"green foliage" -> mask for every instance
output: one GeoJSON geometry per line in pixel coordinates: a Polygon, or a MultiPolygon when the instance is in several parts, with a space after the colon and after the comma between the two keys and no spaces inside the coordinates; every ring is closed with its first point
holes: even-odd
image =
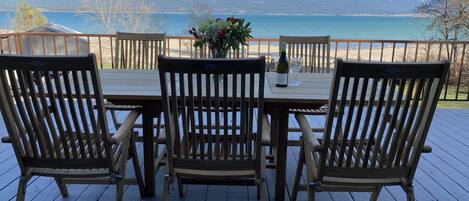
{"type": "Polygon", "coordinates": [[[47,19],[41,12],[41,11],[36,8],[33,7],[26,2],[26,0],[19,0],[14,23],[14,27],[15,31],[19,31],[20,32],[29,30],[35,27],[47,24],[47,19]]]}

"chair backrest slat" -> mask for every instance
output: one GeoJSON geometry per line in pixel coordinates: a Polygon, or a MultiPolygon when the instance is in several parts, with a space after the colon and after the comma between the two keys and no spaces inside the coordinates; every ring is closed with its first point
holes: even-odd
{"type": "MultiPolygon", "coordinates": [[[[405,146],[405,140],[408,140],[408,143],[413,144],[413,137],[408,135],[410,135],[410,130],[412,127],[413,121],[410,121],[416,118],[415,117],[418,107],[418,102],[414,101],[411,108],[409,117],[407,118],[409,119],[406,123],[404,130],[405,135],[402,136],[402,141],[397,154],[397,162],[401,162],[402,159],[403,165],[406,165],[408,160],[407,159],[407,153],[410,153],[410,146],[405,146]],[[400,157],[401,156],[406,157],[405,159],[400,157]]],[[[423,90],[424,86],[424,80],[419,80],[414,95],[411,99],[417,99],[421,97],[422,95],[423,90]]]]}
{"type": "Polygon", "coordinates": [[[329,176],[340,177],[391,178],[389,177],[412,178],[421,153],[443,84],[447,76],[449,64],[448,62],[436,63],[393,63],[345,62],[339,59],[336,66],[329,104],[329,108],[323,140],[323,151],[320,156],[319,177],[329,176]],[[393,172],[389,169],[397,169],[393,172]]]}
{"type": "Polygon", "coordinates": [[[224,151],[224,159],[227,160],[229,159],[230,152],[229,141],[229,137],[227,134],[229,131],[229,105],[228,99],[229,95],[228,90],[228,76],[227,74],[223,74],[223,79],[227,81],[224,81],[223,84],[223,104],[222,102],[223,108],[223,122],[224,144],[223,143],[224,151]]]}
{"type": "Polygon", "coordinates": [[[279,46],[280,48],[284,47],[286,51],[288,58],[298,57],[302,58],[303,66],[302,72],[315,73],[330,73],[330,36],[280,36],[279,41],[280,45],[279,46]]]}
{"type": "Polygon", "coordinates": [[[159,69],[165,122],[169,122],[166,128],[167,138],[169,167],[191,169],[190,163],[197,163],[199,170],[213,168],[224,171],[222,163],[215,163],[221,166],[209,166],[216,161],[227,161],[224,165],[239,163],[243,165],[252,164],[251,170],[260,169],[253,160],[260,160],[261,136],[262,129],[261,124],[262,117],[260,112],[256,118],[254,110],[263,111],[262,107],[265,70],[265,58],[253,59],[237,59],[233,60],[217,59],[182,59],[159,57],[159,69]]]}
{"type": "MultiPolygon", "coordinates": [[[[39,149],[40,155],[39,157],[43,158],[47,157],[46,148],[47,146],[45,140],[45,136],[40,134],[45,130],[40,127],[40,123],[39,118],[41,118],[41,110],[35,110],[37,103],[36,105],[35,97],[33,97],[29,100],[28,94],[35,96],[33,92],[28,90],[31,89],[26,82],[26,77],[30,77],[30,72],[25,71],[21,71],[16,74],[18,78],[21,94],[18,95],[22,98],[18,100],[22,100],[26,109],[25,113],[26,113],[25,117],[29,118],[31,127],[32,127],[31,131],[31,135],[35,140],[39,149]],[[25,102],[25,96],[27,100],[25,102]]],[[[23,123],[29,119],[23,118],[23,123]]]]}
{"type": "Polygon", "coordinates": [[[161,33],[129,33],[117,32],[116,35],[115,64],[114,68],[119,69],[144,69],[149,70],[156,69],[158,65],[157,60],[158,55],[166,55],[166,35],[161,33]]]}
{"type": "MultiPolygon", "coordinates": [[[[60,114],[59,112],[60,110],[58,109],[56,96],[49,96],[50,101],[50,105],[51,111],[49,111],[54,117],[55,123],[56,121],[57,128],[59,135],[57,136],[61,139],[67,139],[66,132],[67,129],[64,128],[64,124],[60,114]]],[[[66,140],[60,140],[60,143],[57,144],[56,147],[60,147],[61,144],[63,149],[65,159],[71,159],[72,157],[70,154],[70,148],[66,140]]],[[[53,77],[49,74],[45,74],[44,76],[47,87],[47,89],[48,93],[54,91],[55,91],[52,83],[53,77]]],[[[44,93],[44,97],[45,99],[45,95],[44,93]]]]}
{"type": "MultiPolygon", "coordinates": [[[[23,91],[22,97],[23,101],[30,111],[30,120],[32,117],[33,127],[37,127],[34,131],[39,141],[39,147],[41,147],[41,158],[47,158],[49,157],[54,158],[53,154],[50,153],[46,154],[44,149],[52,149],[52,144],[49,135],[47,135],[48,132],[47,127],[42,120],[46,119],[44,110],[37,109],[43,107],[41,106],[45,104],[38,105],[38,99],[36,88],[35,86],[37,82],[32,82],[31,76],[33,73],[37,75],[37,73],[24,71],[20,73],[16,72],[21,84],[23,78],[28,78],[27,84],[29,89],[22,89],[23,91]],[[25,101],[25,98],[30,99],[25,101]],[[35,118],[33,113],[36,113],[35,118]]],[[[28,120],[23,120],[26,121],[28,120]]]]}
{"type": "MultiPolygon", "coordinates": [[[[60,74],[57,71],[53,72],[53,78],[55,85],[55,89],[57,90],[57,94],[59,102],[59,106],[60,110],[58,110],[59,113],[62,117],[64,121],[63,121],[65,125],[65,136],[66,138],[60,140],[65,140],[65,142],[70,143],[73,159],[77,159],[78,157],[77,149],[75,140],[71,140],[73,139],[73,134],[72,123],[70,119],[68,110],[66,104],[66,96],[65,98],[66,93],[64,91],[62,84],[64,81],[60,78],[63,77],[58,75],[60,74]]],[[[62,71],[61,74],[63,73],[62,71]]]]}
{"type": "MultiPolygon", "coordinates": [[[[196,143],[196,126],[195,115],[188,115],[187,119],[189,119],[188,123],[190,124],[190,136],[188,136],[188,139],[190,139],[191,147],[192,153],[191,151],[192,157],[193,159],[197,158],[198,149],[196,143]]],[[[194,77],[192,73],[189,73],[187,76],[189,81],[187,85],[188,85],[188,108],[187,112],[190,114],[195,114],[195,110],[194,87],[193,81],[194,77]]]]}
{"type": "MultiPolygon", "coordinates": [[[[21,97],[21,93],[13,93],[14,100],[10,101],[10,105],[7,106],[7,108],[13,108],[14,104],[18,105],[17,106],[17,113],[13,113],[14,119],[17,120],[16,123],[20,124],[19,129],[20,134],[27,134],[21,136],[24,141],[26,145],[25,150],[29,149],[30,152],[25,154],[30,154],[35,157],[39,157],[39,151],[37,148],[36,143],[37,139],[35,134],[33,131],[32,126],[30,121],[25,121],[28,117],[26,114],[25,107],[21,97]]],[[[4,90],[9,90],[7,86],[10,86],[12,91],[20,92],[16,78],[16,73],[12,71],[8,72],[8,78],[11,78],[9,83],[6,84],[4,90]]],[[[7,76],[2,77],[2,80],[7,80],[7,76]]]]}
{"type": "MultiPolygon", "coordinates": [[[[99,128],[93,107],[93,100],[91,94],[92,94],[91,90],[89,86],[88,78],[87,74],[83,71],[81,71],[82,75],[82,81],[85,95],[84,96],[86,100],[86,107],[88,111],[89,119],[91,126],[91,128],[94,134],[94,135],[91,136],[95,139],[99,139],[99,128]]],[[[95,147],[90,151],[94,151],[94,155],[101,159],[103,158],[103,148],[99,142],[98,140],[96,140],[92,141],[92,147],[95,147]]]]}
{"type": "MultiPolygon", "coordinates": [[[[215,124],[215,149],[215,158],[216,160],[220,160],[222,156],[221,152],[220,141],[221,130],[220,109],[220,79],[215,79],[213,88],[214,90],[214,99],[215,119],[214,118],[215,124]]],[[[210,122],[208,125],[211,126],[210,122]]],[[[210,111],[211,110],[207,111],[210,112],[210,111]]]]}
{"type": "MultiPolygon", "coordinates": [[[[37,93],[38,92],[37,96],[39,97],[41,103],[41,107],[44,109],[43,114],[44,117],[46,121],[49,128],[52,128],[54,125],[54,121],[51,116],[52,112],[51,110],[50,112],[49,106],[47,103],[46,95],[44,84],[43,82],[37,82],[38,86],[37,89],[38,89],[37,93]]],[[[55,129],[52,129],[48,131],[52,132],[51,133],[51,137],[53,141],[54,146],[56,146],[60,144],[59,137],[60,136],[55,129]]],[[[56,158],[62,156],[62,154],[59,150],[55,149],[55,153],[54,153],[56,158]]],[[[41,76],[37,73],[35,73],[34,79],[36,80],[40,80],[41,76]]],[[[51,150],[52,148],[53,150],[53,145],[49,144],[51,150]]],[[[32,93],[36,95],[36,92],[32,93]]]]}
{"type": "Polygon", "coordinates": [[[94,55],[66,57],[48,57],[0,56],[0,108],[17,156],[22,166],[71,169],[109,168],[113,170],[109,140],[109,134],[103,106],[103,99],[94,55]],[[97,112],[92,108],[98,107],[97,112]]]}
{"type": "MultiPolygon", "coordinates": [[[[184,75],[180,73],[178,78],[179,80],[179,93],[181,96],[181,105],[180,112],[183,117],[187,117],[187,111],[186,113],[188,106],[187,108],[186,95],[186,87],[184,81],[184,75]]],[[[184,136],[184,138],[182,139],[184,146],[184,157],[185,159],[189,159],[189,140],[188,136],[184,136]]],[[[188,118],[182,118],[183,130],[182,132],[185,133],[189,133],[189,131],[188,126],[189,128],[188,118]]]]}
{"type": "Polygon", "coordinates": [[[237,137],[235,134],[237,131],[237,127],[236,129],[237,123],[237,115],[238,117],[237,108],[237,102],[233,100],[239,99],[238,98],[238,86],[237,88],[238,80],[237,82],[238,77],[237,75],[233,75],[232,80],[232,92],[231,111],[232,117],[231,122],[232,120],[231,131],[231,143],[232,147],[231,152],[231,159],[233,160],[237,160],[237,154],[238,152],[237,147],[238,149],[237,137]]]}

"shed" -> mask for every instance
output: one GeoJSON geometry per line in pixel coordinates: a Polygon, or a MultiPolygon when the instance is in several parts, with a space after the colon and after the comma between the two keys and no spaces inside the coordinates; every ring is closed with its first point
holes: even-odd
{"type": "Polygon", "coordinates": [[[46,35],[36,34],[31,35],[25,34],[15,35],[14,37],[10,37],[2,40],[10,40],[10,44],[16,44],[16,49],[15,53],[19,53],[23,55],[86,55],[90,52],[89,47],[89,40],[85,37],[79,37],[76,35],[65,35],[68,34],[80,34],[80,32],[64,26],[52,23],[48,23],[48,24],[41,26],[36,27],[26,32],[29,33],[56,33],[60,35],[44,34],[46,35]]]}

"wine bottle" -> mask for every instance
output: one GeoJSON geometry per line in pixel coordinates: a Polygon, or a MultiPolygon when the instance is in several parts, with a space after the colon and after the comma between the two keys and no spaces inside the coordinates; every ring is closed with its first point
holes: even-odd
{"type": "Polygon", "coordinates": [[[287,87],[288,85],[288,81],[289,65],[286,57],[286,53],[285,50],[282,50],[281,55],[278,62],[277,67],[277,73],[276,86],[279,87],[287,87]]]}

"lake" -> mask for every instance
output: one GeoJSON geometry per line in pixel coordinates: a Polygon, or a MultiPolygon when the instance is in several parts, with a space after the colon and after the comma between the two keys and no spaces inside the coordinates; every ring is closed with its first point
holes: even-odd
{"type": "MultiPolygon", "coordinates": [[[[329,35],[334,38],[361,39],[378,39],[401,40],[409,40],[426,39],[430,37],[430,33],[424,28],[430,23],[431,19],[420,17],[388,16],[310,16],[264,15],[236,15],[236,17],[242,17],[251,22],[254,37],[273,38],[282,35],[329,35]]],[[[63,25],[84,33],[103,33],[102,26],[98,23],[94,23],[89,20],[90,13],[58,12],[44,12],[49,22],[63,25]]],[[[186,31],[190,22],[191,14],[152,14],[154,25],[158,27],[159,32],[164,32],[170,35],[188,35],[186,31]]],[[[0,17],[3,21],[0,24],[4,29],[11,27],[11,20],[14,19],[14,12],[2,11],[0,17]]],[[[225,16],[215,16],[218,17],[227,17],[225,16]]]]}

